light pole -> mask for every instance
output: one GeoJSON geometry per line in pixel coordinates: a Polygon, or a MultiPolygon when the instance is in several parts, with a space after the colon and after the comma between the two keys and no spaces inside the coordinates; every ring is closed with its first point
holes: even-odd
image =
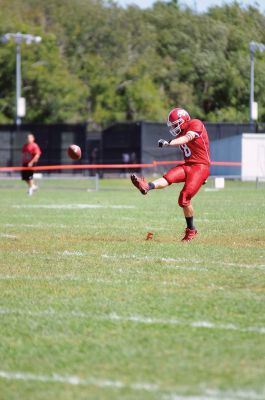
{"type": "Polygon", "coordinates": [[[265,45],[261,43],[257,43],[253,41],[252,40],[249,44],[250,54],[250,123],[252,124],[254,121],[254,104],[255,106],[254,97],[254,54],[256,50],[260,51],[261,52],[265,51],[265,45]]]}
{"type": "Polygon", "coordinates": [[[1,40],[4,44],[11,40],[16,44],[16,120],[15,120],[18,127],[21,123],[21,119],[25,114],[25,99],[21,97],[21,45],[24,41],[26,44],[39,43],[43,40],[40,36],[36,36],[29,34],[23,34],[18,32],[16,33],[7,33],[1,36],[1,40]]]}

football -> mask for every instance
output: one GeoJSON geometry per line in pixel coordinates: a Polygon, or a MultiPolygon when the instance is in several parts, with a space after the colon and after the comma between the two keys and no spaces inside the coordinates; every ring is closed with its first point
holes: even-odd
{"type": "Polygon", "coordinates": [[[80,147],[74,144],[73,144],[69,146],[67,152],[69,157],[74,160],[78,160],[80,159],[82,154],[81,151],[80,147]]]}

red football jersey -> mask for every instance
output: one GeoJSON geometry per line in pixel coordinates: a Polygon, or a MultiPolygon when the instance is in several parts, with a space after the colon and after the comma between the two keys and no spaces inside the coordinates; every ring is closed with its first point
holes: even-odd
{"type": "Polygon", "coordinates": [[[22,160],[23,164],[28,164],[33,159],[36,154],[41,155],[41,151],[37,143],[31,143],[29,144],[24,144],[22,148],[22,160]]]}
{"type": "Polygon", "coordinates": [[[205,164],[210,165],[210,152],[209,141],[207,131],[204,125],[199,119],[193,119],[188,122],[187,128],[181,132],[179,136],[184,136],[187,132],[192,131],[196,133],[196,137],[192,140],[184,145],[180,145],[180,148],[182,151],[186,162],[201,164],[205,164]]]}

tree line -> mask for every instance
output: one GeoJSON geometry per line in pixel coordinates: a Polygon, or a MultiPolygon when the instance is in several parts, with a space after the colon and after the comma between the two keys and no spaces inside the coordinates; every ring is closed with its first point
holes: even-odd
{"type": "MultiPolygon", "coordinates": [[[[150,120],[164,122],[170,107],[179,105],[187,109],[192,115],[211,122],[221,121],[246,122],[249,118],[249,82],[250,70],[249,41],[265,42],[265,15],[255,6],[244,8],[237,3],[210,8],[206,13],[197,13],[190,9],[179,6],[177,0],[158,1],[150,8],[144,10],[135,6],[119,7],[115,1],[93,0],[0,0],[0,34],[11,32],[31,33],[42,37],[42,44],[22,45],[22,95],[27,99],[27,112],[24,122],[37,122],[42,123],[87,121],[92,127],[102,127],[117,121],[150,120]]],[[[14,121],[15,105],[15,44],[11,42],[0,45],[0,124],[14,121]]],[[[259,105],[259,115],[262,122],[265,118],[265,54],[256,52],[255,57],[255,98],[259,105]]]]}

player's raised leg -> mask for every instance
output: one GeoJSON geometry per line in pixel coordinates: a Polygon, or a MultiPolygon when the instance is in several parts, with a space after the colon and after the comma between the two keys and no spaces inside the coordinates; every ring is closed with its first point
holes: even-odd
{"type": "Polygon", "coordinates": [[[157,180],[148,183],[144,177],[139,177],[135,174],[132,174],[131,176],[131,180],[135,187],[144,195],[146,195],[147,194],[149,190],[156,189],[162,189],[168,186],[169,184],[166,179],[162,177],[157,179],[157,180]]]}
{"type": "Polygon", "coordinates": [[[135,174],[131,174],[131,180],[134,185],[141,193],[145,195],[147,194],[149,190],[156,189],[163,189],[172,184],[173,183],[185,182],[186,176],[184,170],[182,166],[177,166],[172,168],[163,176],[151,182],[147,182],[145,178],[143,177],[139,177],[135,174]]]}

